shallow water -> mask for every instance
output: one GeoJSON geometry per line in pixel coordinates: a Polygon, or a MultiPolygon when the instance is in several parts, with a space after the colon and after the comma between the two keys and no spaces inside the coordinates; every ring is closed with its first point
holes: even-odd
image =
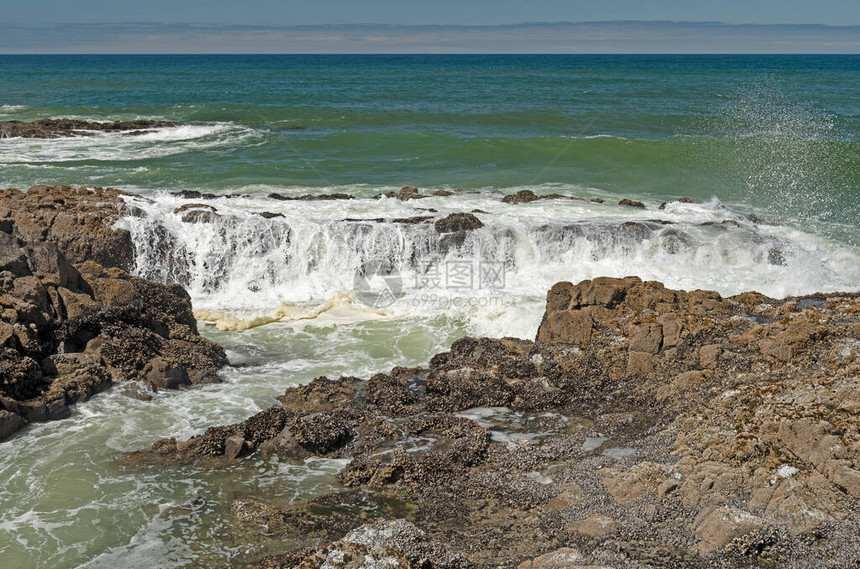
{"type": "MultiPolygon", "coordinates": [[[[321,375],[366,377],[397,365],[423,365],[462,335],[535,337],[548,289],[555,281],[635,274],[679,289],[714,289],[726,296],[752,289],[776,297],[821,291],[860,290],[860,105],[860,59],[853,57],[192,57],[0,57],[0,120],[68,117],[92,120],[160,118],[185,124],[132,137],[116,133],[57,140],[0,140],[0,186],[25,188],[38,183],[112,186],[131,191],[127,204],[146,216],[128,216],[117,223],[132,232],[138,254],[137,275],[187,286],[204,334],[225,346],[233,366],[222,371],[223,384],[155,394],[152,402],[129,398],[119,387],[79,405],[66,421],[30,426],[0,446],[0,557],[11,567],[214,567],[259,557],[272,542],[248,550],[227,510],[233,497],[249,495],[284,504],[333,489],[338,460],[279,465],[252,458],[223,470],[118,466],[120,455],[168,436],[187,437],[213,425],[237,422],[273,404],[284,389],[321,375]],[[470,233],[461,249],[444,252],[432,224],[360,223],[343,219],[399,218],[473,211],[486,225],[470,233]],[[466,190],[452,196],[406,201],[373,197],[409,183],[428,194],[437,189],[466,190]],[[184,223],[174,209],[204,200],[221,215],[209,223],[184,223]],[[522,189],[590,200],[547,200],[509,206],[501,197],[522,189]],[[289,196],[347,191],[358,199],[346,201],[279,201],[265,197],[274,191],[289,196]],[[214,200],[182,199],[167,192],[191,189],[220,195],[214,200]],[[618,206],[621,197],[643,201],[648,210],[618,206]],[[684,195],[699,203],[658,205],[684,195]]],[[[494,432],[497,439],[516,440],[541,435],[524,427],[519,433],[494,432]]]]}

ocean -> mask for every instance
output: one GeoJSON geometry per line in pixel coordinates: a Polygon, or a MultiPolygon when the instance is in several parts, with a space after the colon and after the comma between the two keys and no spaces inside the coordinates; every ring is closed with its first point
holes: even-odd
{"type": "Polygon", "coordinates": [[[557,281],[632,274],[683,289],[711,289],[728,296],[752,289],[774,297],[860,289],[860,57],[853,56],[0,56],[0,121],[63,117],[100,121],[146,118],[174,120],[181,125],[132,136],[116,133],[52,140],[0,139],[0,186],[24,189],[36,184],[116,187],[127,191],[130,214],[117,223],[132,233],[137,250],[136,274],[164,282],[180,282],[190,291],[203,334],[225,346],[232,364],[222,372],[223,383],[155,395],[152,401],[133,400],[118,387],[77,406],[68,420],[30,426],[0,446],[0,558],[11,567],[213,567],[255,559],[280,544],[242,545],[226,508],[232,497],[251,495],[281,504],[332,490],[341,461],[314,459],[296,465],[252,458],[223,470],[118,466],[119,453],[144,447],[164,436],[188,437],[210,426],[239,421],[273,404],[284,389],[322,375],[366,377],[397,365],[422,365],[462,335],[534,337],[549,287],[557,281]],[[440,216],[472,211],[485,225],[467,234],[461,246],[441,251],[433,224],[345,221],[440,216]],[[174,209],[201,202],[218,210],[208,222],[188,223],[174,209]],[[559,197],[518,204],[504,203],[503,196],[524,190],[559,197]],[[380,195],[413,184],[426,198],[404,201],[380,195]],[[351,200],[278,200],[273,193],[286,197],[347,193],[351,200]],[[206,199],[177,196],[182,190],[216,195],[206,199]],[[640,201],[646,209],[617,205],[621,199],[640,201]]]}

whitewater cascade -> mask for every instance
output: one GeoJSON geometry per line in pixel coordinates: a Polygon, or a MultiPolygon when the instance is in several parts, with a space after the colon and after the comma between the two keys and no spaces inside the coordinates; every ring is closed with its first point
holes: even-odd
{"type": "Polygon", "coordinates": [[[465,309],[473,317],[489,306],[498,311],[500,297],[509,305],[520,299],[541,299],[553,282],[607,276],[635,275],[684,289],[709,288],[727,296],[751,289],[776,297],[830,290],[848,290],[858,282],[856,253],[792,228],[757,223],[715,201],[704,204],[673,202],[660,209],[647,210],[569,200],[551,200],[511,206],[489,192],[469,195],[402,202],[389,198],[307,202],[300,200],[282,202],[255,196],[223,197],[201,203],[167,194],[127,198],[130,212],[118,224],[130,231],[137,250],[137,275],[163,282],[186,285],[201,319],[226,320],[225,312],[234,314],[224,329],[244,329],[273,321],[311,319],[338,306],[369,318],[417,312],[425,308],[465,309]],[[439,234],[432,223],[451,212],[472,210],[485,226],[468,232],[439,234]]]}

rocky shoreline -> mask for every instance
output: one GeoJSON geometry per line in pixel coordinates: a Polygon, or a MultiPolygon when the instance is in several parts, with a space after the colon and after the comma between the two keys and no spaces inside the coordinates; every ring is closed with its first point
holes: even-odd
{"type": "MultiPolygon", "coordinates": [[[[554,285],[547,295],[546,311],[535,339],[462,338],[422,368],[399,368],[368,378],[323,378],[285,391],[279,404],[237,424],[214,427],[188,440],[165,439],[121,459],[127,469],[150,463],[169,468],[188,463],[211,469],[228,468],[254,455],[291,463],[315,456],[349,460],[337,477],[342,490],[285,507],[253,495],[234,499],[227,522],[241,529],[244,543],[281,540],[270,557],[250,561],[263,568],[298,567],[850,567],[860,555],[856,538],[860,530],[860,295],[835,293],[777,300],[752,292],[725,298],[712,291],[683,292],[628,276],[554,285]]],[[[185,289],[130,276],[136,256],[129,232],[113,227],[120,215],[137,215],[115,189],[35,186],[28,191],[0,191],[0,441],[29,422],[64,418],[72,405],[117,382],[133,387],[131,395],[147,398],[149,390],[218,381],[216,370],[227,363],[223,349],[199,335],[185,289]]],[[[461,245],[464,236],[484,223],[473,213],[347,222],[433,223],[440,250],[461,245]]],[[[187,223],[210,222],[220,214],[212,205],[190,203],[173,212],[187,223]]],[[[505,200],[512,205],[562,197],[518,193],[505,200]]],[[[387,198],[421,199],[418,188],[407,186],[387,198]]],[[[209,195],[188,193],[184,199],[209,199],[209,195]]]]}
{"type": "Polygon", "coordinates": [[[682,292],[631,277],[556,284],[548,293],[546,313],[535,340],[462,338],[423,369],[400,368],[368,378],[323,378],[286,391],[280,404],[233,426],[215,427],[185,442],[167,438],[125,458],[126,464],[194,462],[218,469],[255,452],[289,462],[319,456],[351,459],[337,477],[345,491],[282,509],[252,496],[233,501],[233,521],[246,527],[248,541],[279,534],[287,544],[302,540],[306,547],[262,560],[260,567],[358,567],[361,559],[392,560],[386,567],[849,567],[858,557],[860,481],[858,431],[860,424],[860,294],[836,294],[776,300],[751,292],[725,299],[710,291],[682,292]],[[414,544],[436,551],[435,557],[413,556],[414,544]],[[367,512],[382,519],[368,525],[367,512]],[[389,537],[407,534],[406,544],[389,537]]]}
{"type": "Polygon", "coordinates": [[[219,381],[215,371],[228,363],[223,349],[199,335],[188,295],[179,285],[163,285],[128,275],[134,259],[134,247],[127,232],[111,227],[125,206],[119,191],[110,189],[36,186],[25,193],[13,189],[0,192],[0,441],[28,423],[65,418],[70,414],[69,405],[80,402],[115,383],[133,381],[142,386],[136,396],[149,397],[145,390],[219,381]]]}

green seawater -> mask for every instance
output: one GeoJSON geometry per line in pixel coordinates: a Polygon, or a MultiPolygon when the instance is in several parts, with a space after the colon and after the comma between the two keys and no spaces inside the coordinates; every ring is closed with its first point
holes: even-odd
{"type": "Polygon", "coordinates": [[[769,211],[781,220],[857,226],[860,179],[860,56],[22,56],[1,56],[0,120],[67,116],[96,120],[156,117],[215,129],[190,133],[186,139],[159,141],[158,148],[138,153],[139,145],[91,151],[85,143],[54,154],[38,142],[2,150],[0,184],[25,187],[37,182],[79,184],[88,183],[138,189],[201,189],[220,192],[250,191],[260,186],[322,188],[413,184],[420,187],[507,188],[554,183],[573,184],[625,197],[717,197],[727,203],[743,202],[769,211]]]}
{"type": "Polygon", "coordinates": [[[124,220],[141,253],[138,274],[187,286],[196,307],[243,318],[271,312],[283,302],[310,310],[353,288],[355,268],[369,255],[393,260],[403,275],[404,299],[382,315],[347,303],[312,318],[288,320],[243,331],[201,324],[201,333],[226,346],[232,365],[222,372],[222,384],[155,394],[151,402],[129,398],[120,386],[77,406],[69,420],[27,427],[0,447],[0,567],[35,568],[224,567],[290,547],[275,538],[250,546],[229,511],[231,499],[248,495],[282,505],[337,489],[333,475],[344,463],[319,459],[290,465],[253,458],[222,470],[119,465],[120,453],[148,446],[163,436],[186,438],[213,425],[237,422],[273,404],[284,389],[322,375],[366,377],[397,365],[422,365],[464,334],[533,337],[548,287],[555,281],[635,274],[685,288],[713,288],[726,295],[754,288],[775,296],[860,287],[860,56],[260,56],[0,56],[0,121],[66,117],[98,121],[147,118],[176,120],[181,126],[134,136],[115,134],[52,140],[0,139],[0,188],[53,184],[114,186],[152,200],[135,202],[150,217],[124,220]],[[503,288],[489,291],[474,287],[453,298],[411,284],[430,269],[425,243],[436,238],[431,226],[380,226],[353,232],[339,220],[358,217],[403,217],[426,214],[420,207],[446,212],[478,210],[487,227],[473,233],[479,263],[499,262],[507,272],[503,288]],[[212,224],[184,224],[172,211],[185,201],[167,194],[180,189],[246,197],[214,200],[224,218],[212,224]],[[523,189],[605,200],[606,204],[550,200],[509,207],[500,196],[523,189]],[[452,197],[401,202],[372,196],[404,186],[467,191],[452,197]],[[349,202],[280,202],[265,198],[271,191],[289,195],[347,192],[360,198],[349,202]],[[656,228],[644,241],[629,237],[624,224],[649,222],[656,228]],[[153,244],[158,227],[173,236],[174,248],[160,249],[153,244]],[[615,206],[621,197],[644,201],[647,211],[615,206]],[[682,195],[700,202],[657,209],[660,203],[682,195]],[[164,270],[170,260],[182,259],[183,274],[164,270]],[[263,220],[261,210],[284,215],[263,220]],[[753,211],[764,223],[746,220],[753,211]]]}

